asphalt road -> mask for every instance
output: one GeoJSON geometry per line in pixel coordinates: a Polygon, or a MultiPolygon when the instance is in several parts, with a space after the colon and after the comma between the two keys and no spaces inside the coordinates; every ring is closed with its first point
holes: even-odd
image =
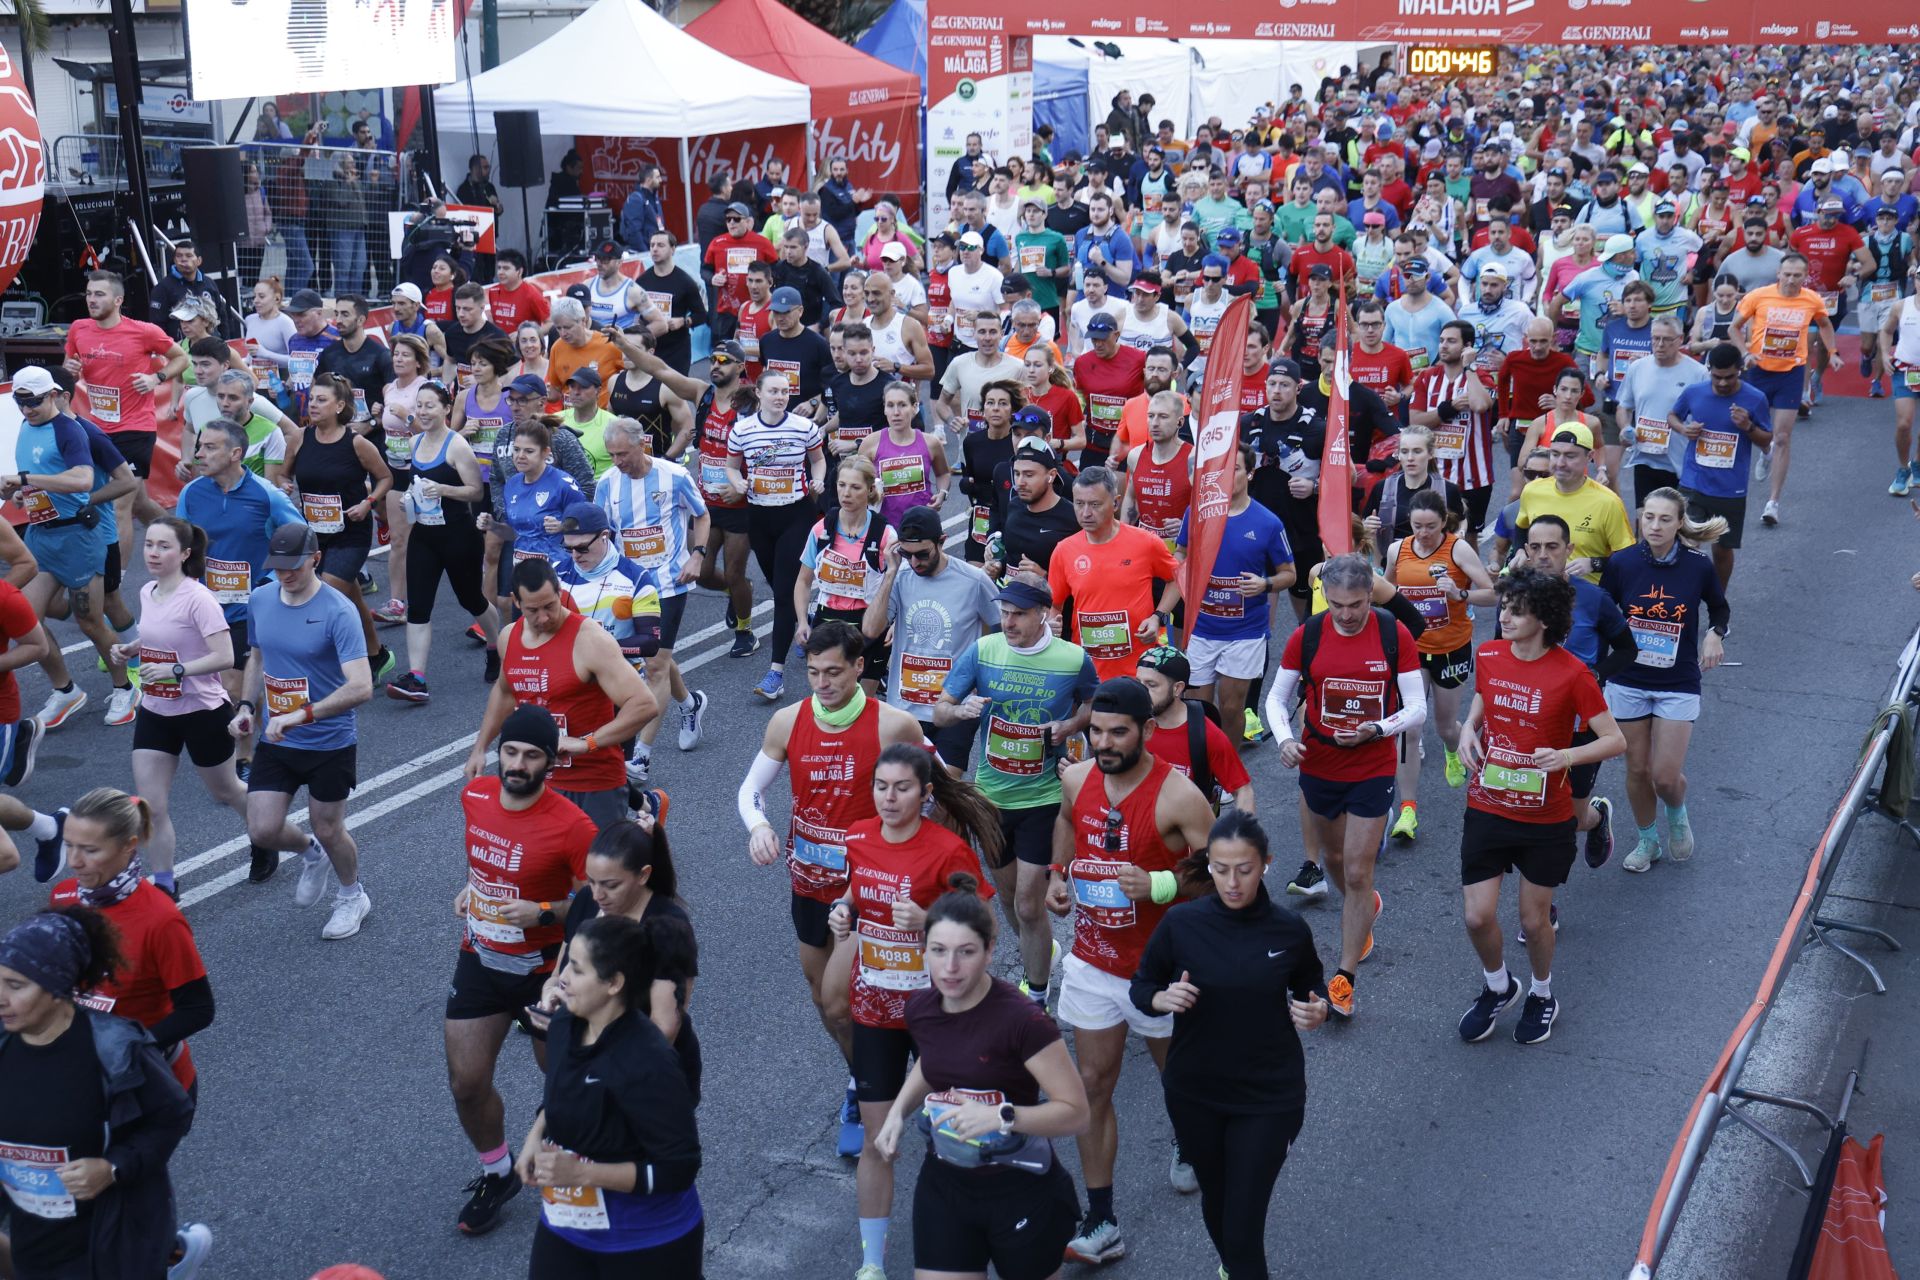
{"type": "MultiPolygon", "coordinates": [[[[1280,1275],[1590,1277],[1625,1274],[1654,1187],[1688,1103],[1756,984],[1810,847],[1833,803],[1914,613],[1909,504],[1886,496],[1886,402],[1829,402],[1800,433],[1784,525],[1749,529],[1734,583],[1731,664],[1712,675],[1690,763],[1697,857],[1641,877],[1580,868],[1565,892],[1556,988],[1564,1013],[1549,1044],[1524,1050],[1507,1037],[1464,1047],[1453,1029],[1480,976],[1460,925],[1456,854],[1461,802],[1429,771],[1420,841],[1385,860],[1379,950],[1360,975],[1358,1019],[1308,1036],[1309,1115],[1276,1193],[1268,1240],[1280,1275]]],[[[523,1195],[491,1237],[465,1240],[453,1228],[474,1163],[445,1089],[440,1014],[459,936],[450,904],[464,877],[455,784],[484,698],[480,655],[461,638],[450,598],[437,629],[429,707],[379,700],[361,711],[361,784],[349,807],[374,910],[358,938],[321,942],[325,908],[294,909],[291,874],[250,886],[239,823],[183,777],[176,798],[183,896],[220,1001],[216,1024],[196,1039],[201,1115],[173,1164],[182,1211],[216,1232],[208,1277],[296,1280],[329,1263],[359,1260],[395,1279],[522,1275],[536,1206],[523,1195]]],[[[794,962],[783,872],[749,864],[732,799],[769,711],[747,694],[767,658],[727,659],[718,597],[694,597],[680,651],[690,681],[713,699],[705,744],[683,757],[664,728],[654,778],[673,795],[671,828],[703,955],[696,1006],[707,1066],[701,1119],[710,1275],[722,1280],[850,1276],[858,1261],[851,1164],[833,1154],[844,1069],[816,1022],[794,962]]],[[[1169,1129],[1147,1057],[1136,1043],[1118,1090],[1122,1132],[1116,1204],[1131,1250],[1111,1276],[1211,1278],[1215,1270],[1196,1202],[1165,1184],[1169,1129]]],[[[130,786],[127,733],[102,726],[106,679],[75,663],[95,701],[48,741],[23,798],[46,810],[103,781],[130,786]]],[[[1250,753],[1260,811],[1280,843],[1276,889],[1297,860],[1296,787],[1269,746],[1250,753]]],[[[498,1071],[516,1148],[540,1089],[527,1041],[511,1038],[498,1071]]],[[[1700,1276],[1768,1273],[1758,1233],[1737,1230],[1700,1276]]],[[[902,1167],[890,1274],[910,1275],[909,1213],[917,1148],[902,1167]]],[[[17,919],[43,897],[24,871],[0,879],[0,919],[17,919]]],[[[1337,918],[1332,903],[1306,911],[1326,957],[1337,918]]],[[[1609,764],[1601,786],[1625,808],[1621,766],[1609,764]]],[[[37,671],[23,678],[29,710],[46,692],[37,671]]],[[[1720,1215],[1756,1211],[1750,1200],[1725,1203],[1720,1215]]]]}

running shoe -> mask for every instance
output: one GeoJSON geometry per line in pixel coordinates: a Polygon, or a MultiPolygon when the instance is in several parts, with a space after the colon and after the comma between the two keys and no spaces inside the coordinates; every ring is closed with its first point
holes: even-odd
{"type": "MultiPolygon", "coordinates": [[[[1363,963],[1370,957],[1374,949],[1374,936],[1371,926],[1364,948],[1358,962],[1363,963]]],[[[1383,910],[1383,900],[1377,889],[1374,893],[1375,924],[1383,910]]]]}
{"type": "MultiPolygon", "coordinates": [[[[1551,903],[1550,908],[1550,923],[1551,931],[1557,935],[1560,925],[1560,915],[1557,903],[1551,903]]],[[[1517,930],[1516,941],[1523,945],[1527,942],[1527,933],[1524,925],[1517,930]]]]}
{"type": "Polygon", "coordinates": [[[135,717],[137,702],[137,695],[135,690],[131,686],[123,688],[115,688],[110,696],[108,708],[103,722],[109,726],[121,726],[131,723],[135,717]]]}
{"type": "Polygon", "coordinates": [[[1644,873],[1663,857],[1663,852],[1657,839],[1643,836],[1623,861],[1623,870],[1635,873],[1644,873]]]}
{"type": "Polygon", "coordinates": [[[334,908],[321,934],[322,940],[342,940],[358,933],[365,919],[372,909],[370,896],[363,888],[350,897],[343,896],[337,892],[334,908]]]}
{"type": "Polygon", "coordinates": [[[55,832],[52,837],[36,841],[34,876],[36,882],[45,883],[53,879],[64,861],[64,824],[69,812],[68,807],[62,806],[54,811],[55,832]]]}
{"type": "Polygon", "coordinates": [[[1600,817],[1599,823],[1585,834],[1584,849],[1585,861],[1590,868],[1597,869],[1604,867],[1613,855],[1614,847],[1612,824],[1613,811],[1610,799],[1596,796],[1590,803],[1600,817]]]}
{"type": "Polygon", "coordinates": [[[35,717],[45,731],[60,727],[75,712],[82,708],[88,700],[86,692],[74,686],[63,692],[56,690],[50,692],[46,701],[35,717]]]}
{"type": "Polygon", "coordinates": [[[1090,1215],[1082,1224],[1079,1234],[1069,1241],[1065,1249],[1065,1260],[1086,1264],[1098,1265],[1117,1260],[1125,1255],[1126,1246],[1117,1223],[1110,1219],[1095,1219],[1090,1215]]]}
{"type": "Polygon", "coordinates": [[[759,638],[752,630],[736,630],[728,657],[739,658],[750,656],[758,650],[760,643],[759,638]]]}
{"type": "Polygon", "coordinates": [[[1774,527],[1779,523],[1780,513],[1780,504],[1775,500],[1769,500],[1764,505],[1762,515],[1762,523],[1768,527],[1774,527]]]}
{"type": "Polygon", "coordinates": [[[860,1117],[857,1100],[853,1087],[849,1085],[839,1111],[839,1132],[837,1146],[838,1154],[844,1158],[857,1158],[864,1145],[864,1127],[860,1117]]]}
{"type": "Polygon", "coordinates": [[[390,647],[383,645],[374,656],[372,676],[375,681],[381,680],[393,671],[397,665],[397,657],[390,647]]]}
{"type": "Polygon", "coordinates": [[[487,642],[487,636],[481,624],[476,621],[467,628],[465,634],[476,645],[485,646],[487,642]]]}
{"type": "Polygon", "coordinates": [[[704,715],[708,705],[708,697],[704,692],[696,690],[691,693],[690,708],[681,710],[677,744],[680,751],[691,751],[699,745],[703,737],[704,715]]]}
{"type": "Polygon", "coordinates": [[[1466,767],[1457,753],[1443,748],[1445,780],[1450,788],[1460,788],[1466,780],[1466,767]]]}
{"type": "Polygon", "coordinates": [[[1245,740],[1249,742],[1257,743],[1266,741],[1271,735],[1261,719],[1252,708],[1247,708],[1244,713],[1245,719],[1243,735],[1245,740]]]}
{"type": "Polygon", "coordinates": [[[784,687],[782,674],[769,670],[750,692],[755,696],[767,702],[776,702],[782,697],[784,687]]]}
{"type": "Polygon", "coordinates": [[[1350,1020],[1354,1012],[1355,997],[1352,982],[1342,974],[1337,973],[1328,981],[1327,998],[1330,1012],[1342,1021],[1350,1020]]]}
{"type": "Polygon", "coordinates": [[[1418,822],[1416,806],[1409,804],[1403,804],[1388,834],[1393,838],[1411,841],[1417,837],[1418,822]]]}
{"type": "Polygon", "coordinates": [[[1861,378],[1870,378],[1877,381],[1874,372],[1874,362],[1873,357],[1864,354],[1859,357],[1859,370],[1861,378]]]}
{"type": "Polygon", "coordinates": [[[1482,992],[1462,1017],[1459,1026],[1459,1033],[1464,1042],[1475,1043],[1485,1040],[1492,1032],[1498,1016],[1520,997],[1522,990],[1520,983],[1510,973],[1508,990],[1504,993],[1497,993],[1483,985],[1482,992]]]}
{"type": "Polygon", "coordinates": [[[1883,388],[1882,380],[1876,375],[1870,380],[1869,389],[1869,395],[1873,398],[1885,398],[1887,391],[1883,388]]]}
{"type": "Polygon", "coordinates": [[[1309,860],[1303,862],[1298,872],[1287,884],[1287,892],[1291,895],[1314,899],[1324,898],[1327,893],[1324,870],[1317,864],[1309,860]]]}
{"type": "Polygon", "coordinates": [[[1023,977],[1018,984],[1018,991],[1044,1009],[1046,1002],[1046,996],[1036,996],[1031,987],[1029,980],[1023,977]]]}
{"type": "Polygon", "coordinates": [[[1798,420],[1806,420],[1810,418],[1812,411],[1812,403],[1803,400],[1798,409],[1797,416],[1798,420]]]}
{"type": "Polygon", "coordinates": [[[472,1236],[485,1234],[497,1226],[503,1206],[521,1191],[523,1185],[518,1173],[510,1169],[506,1174],[483,1174],[473,1179],[464,1189],[471,1194],[458,1217],[457,1227],[462,1233],[472,1236]]]}
{"type": "Polygon", "coordinates": [[[876,1264],[863,1264],[855,1273],[854,1280],[888,1280],[884,1268],[876,1264]]]}
{"type": "Polygon", "coordinates": [[[209,1227],[201,1223],[190,1223],[176,1232],[176,1257],[170,1261],[166,1280],[194,1280],[212,1251],[213,1235],[209,1227]]]}
{"type": "Polygon", "coordinates": [[[391,597],[385,604],[371,610],[370,613],[377,625],[393,625],[407,621],[407,602],[391,597]]]}
{"type": "Polygon", "coordinates": [[[1694,850],[1694,840],[1689,818],[1682,816],[1678,821],[1670,821],[1668,844],[1668,851],[1675,862],[1684,862],[1692,857],[1694,850]]]}
{"type": "Polygon", "coordinates": [[[1172,1147],[1171,1162],[1169,1168],[1169,1184],[1177,1192],[1184,1195],[1195,1193],[1198,1189],[1197,1178],[1191,1166],[1182,1157],[1176,1140],[1172,1147]]]}
{"type": "Polygon", "coordinates": [[[376,584],[372,574],[368,569],[362,568],[357,575],[356,584],[364,595],[375,590],[376,584]]]}
{"type": "Polygon", "coordinates": [[[1765,481],[1769,479],[1771,466],[1770,449],[1755,449],[1752,471],[1752,478],[1756,481],[1765,481]]]}
{"type": "Polygon", "coordinates": [[[44,732],[36,721],[29,719],[19,724],[4,776],[4,784],[10,788],[22,786],[31,776],[34,770],[39,747],[44,738],[44,732]]]}
{"type": "Polygon", "coordinates": [[[330,861],[316,837],[309,836],[307,849],[304,854],[300,875],[295,887],[294,902],[297,907],[310,907],[319,901],[332,874],[330,861]]]}
{"type": "Polygon", "coordinates": [[[1911,490],[1914,478],[1911,467],[1904,465],[1897,470],[1894,478],[1888,489],[1888,493],[1893,496],[1907,496],[1911,490]]]}
{"type": "Polygon", "coordinates": [[[425,680],[410,671],[385,686],[387,696],[392,699],[417,704],[425,704],[431,700],[431,695],[425,680]]]}
{"type": "Polygon", "coordinates": [[[250,845],[249,882],[256,884],[264,883],[276,873],[280,862],[279,852],[256,845],[250,845]]]}
{"type": "Polygon", "coordinates": [[[635,756],[627,760],[625,766],[628,783],[634,788],[645,788],[649,780],[651,758],[650,754],[646,756],[635,756]]]}
{"type": "Polygon", "coordinates": [[[1542,1043],[1550,1038],[1553,1025],[1557,1018],[1558,1010],[1557,999],[1551,996],[1541,996],[1529,994],[1524,1003],[1521,1017],[1514,1030],[1513,1037],[1516,1043],[1527,1045],[1542,1043]]]}
{"type": "Polygon", "coordinates": [[[499,651],[495,648],[488,648],[485,652],[485,657],[483,675],[483,681],[488,684],[493,684],[497,682],[501,669],[501,661],[499,651]]]}

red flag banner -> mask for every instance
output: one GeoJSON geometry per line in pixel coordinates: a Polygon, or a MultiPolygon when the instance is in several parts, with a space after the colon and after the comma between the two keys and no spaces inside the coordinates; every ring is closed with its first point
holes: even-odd
{"type": "Polygon", "coordinates": [[[1347,299],[1343,288],[1337,305],[1334,341],[1337,352],[1329,401],[1329,418],[1319,478],[1318,526],[1321,539],[1328,558],[1354,551],[1351,526],[1353,469],[1350,455],[1349,408],[1350,371],[1347,299]]]}
{"type": "Polygon", "coordinates": [[[1241,296],[1230,303],[1215,329],[1206,360],[1195,428],[1194,471],[1190,500],[1187,556],[1181,582],[1181,596],[1186,603],[1179,640],[1183,649],[1190,641],[1199,602],[1204,599],[1227,521],[1231,500],[1233,456],[1237,445],[1246,336],[1252,305],[1251,296],[1241,296]]]}

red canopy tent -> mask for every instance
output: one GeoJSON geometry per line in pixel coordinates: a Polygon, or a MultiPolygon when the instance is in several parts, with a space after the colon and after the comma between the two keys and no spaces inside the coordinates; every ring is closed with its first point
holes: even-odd
{"type": "Polygon", "coordinates": [[[723,0],[684,28],[690,34],[731,57],[772,74],[811,86],[813,155],[788,166],[796,178],[806,171],[815,174],[812,186],[825,179],[826,163],[835,156],[846,156],[853,186],[903,196],[911,214],[920,180],[920,78],[832,37],[775,0],[723,0]]]}

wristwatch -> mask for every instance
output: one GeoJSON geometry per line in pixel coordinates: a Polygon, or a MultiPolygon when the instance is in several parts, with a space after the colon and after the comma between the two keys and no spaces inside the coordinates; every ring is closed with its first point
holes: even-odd
{"type": "Polygon", "coordinates": [[[1010,1134],[1016,1118],[1016,1113],[1014,1104],[1003,1102],[998,1110],[1000,1121],[999,1129],[1002,1134],[1010,1134]]]}
{"type": "Polygon", "coordinates": [[[1171,614],[1163,611],[1156,610],[1154,615],[1163,627],[1171,626],[1172,619],[1171,614]]]}
{"type": "Polygon", "coordinates": [[[543,901],[538,904],[540,909],[537,921],[538,925],[544,927],[549,927],[557,923],[557,917],[552,908],[552,903],[548,901],[543,901]]]}
{"type": "Polygon", "coordinates": [[[176,682],[183,680],[186,673],[184,664],[176,662],[172,667],[172,673],[173,677],[176,682]]]}

